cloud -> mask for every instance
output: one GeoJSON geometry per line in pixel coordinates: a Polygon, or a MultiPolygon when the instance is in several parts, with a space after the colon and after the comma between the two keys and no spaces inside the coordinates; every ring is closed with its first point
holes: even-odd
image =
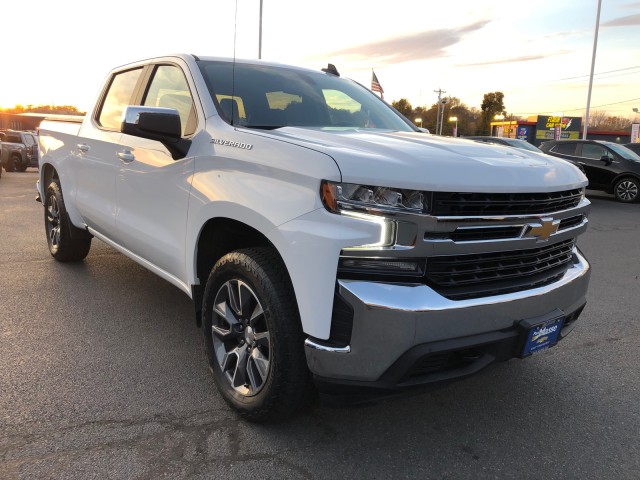
{"type": "Polygon", "coordinates": [[[471,24],[457,28],[425,31],[387,39],[377,42],[338,50],[324,56],[342,56],[365,57],[369,59],[384,59],[388,62],[398,63],[446,56],[445,49],[460,42],[464,35],[481,29],[491,22],[488,20],[482,20],[471,24]]]}
{"type": "Polygon", "coordinates": [[[616,27],[633,26],[640,25],[640,14],[635,15],[631,15],[617,18],[606,22],[601,25],[604,27],[616,27]]]}
{"type": "Polygon", "coordinates": [[[463,64],[456,65],[462,67],[470,67],[483,66],[513,63],[531,61],[543,59],[546,59],[552,56],[564,55],[571,52],[568,50],[560,50],[552,53],[548,53],[531,55],[526,55],[517,57],[505,58],[501,59],[489,60],[482,62],[463,64]]]}
{"type": "Polygon", "coordinates": [[[629,9],[636,9],[640,8],[640,2],[632,2],[634,3],[630,3],[622,5],[622,8],[629,9]]]}

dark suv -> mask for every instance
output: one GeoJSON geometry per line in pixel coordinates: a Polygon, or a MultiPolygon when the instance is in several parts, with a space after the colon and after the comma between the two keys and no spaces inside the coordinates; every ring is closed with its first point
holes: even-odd
{"type": "Polygon", "coordinates": [[[540,148],[544,153],[568,160],[583,167],[585,173],[589,181],[588,189],[599,190],[611,193],[621,202],[629,203],[637,201],[640,197],[640,155],[621,145],[612,142],[588,140],[554,140],[543,143],[540,148]]]}

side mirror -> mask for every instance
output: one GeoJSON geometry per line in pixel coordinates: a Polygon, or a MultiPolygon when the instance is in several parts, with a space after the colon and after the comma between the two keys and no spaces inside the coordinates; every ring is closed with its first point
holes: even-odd
{"type": "Polygon", "coordinates": [[[612,163],[612,159],[607,155],[603,155],[600,159],[602,161],[608,166],[609,165],[612,163]]]}
{"type": "Polygon", "coordinates": [[[171,152],[173,159],[183,158],[187,154],[191,141],[182,138],[181,122],[178,110],[170,108],[139,106],[127,106],[123,113],[123,118],[120,131],[125,134],[148,139],[160,141],[171,152]]]}

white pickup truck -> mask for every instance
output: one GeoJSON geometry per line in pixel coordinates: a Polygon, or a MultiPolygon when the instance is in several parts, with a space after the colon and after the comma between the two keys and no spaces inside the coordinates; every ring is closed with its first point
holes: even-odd
{"type": "Polygon", "coordinates": [[[309,392],[351,388],[393,391],[469,376],[495,361],[527,356],[554,345],[572,330],[584,306],[591,269],[575,244],[587,227],[590,202],[585,197],[586,178],[574,165],[562,160],[509,148],[426,134],[361,85],[340,77],[334,67],[317,71],[264,62],[172,55],[119,67],[110,72],[91,110],[80,123],[44,120],[40,129],[41,164],[38,185],[50,253],[59,262],[85,259],[95,236],[178,287],[193,299],[198,324],[202,326],[206,356],[220,394],[241,416],[254,421],[277,420],[291,414],[307,401],[309,392]]]}

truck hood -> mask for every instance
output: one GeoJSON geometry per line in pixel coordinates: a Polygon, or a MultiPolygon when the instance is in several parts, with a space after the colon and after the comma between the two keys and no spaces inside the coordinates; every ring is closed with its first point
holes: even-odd
{"type": "Polygon", "coordinates": [[[572,189],[587,186],[587,179],[581,171],[569,162],[558,158],[506,146],[496,146],[459,138],[440,137],[423,133],[378,131],[349,129],[333,130],[289,127],[268,132],[269,136],[328,154],[335,160],[341,172],[342,182],[436,191],[482,192],[542,192],[572,189]]]}

